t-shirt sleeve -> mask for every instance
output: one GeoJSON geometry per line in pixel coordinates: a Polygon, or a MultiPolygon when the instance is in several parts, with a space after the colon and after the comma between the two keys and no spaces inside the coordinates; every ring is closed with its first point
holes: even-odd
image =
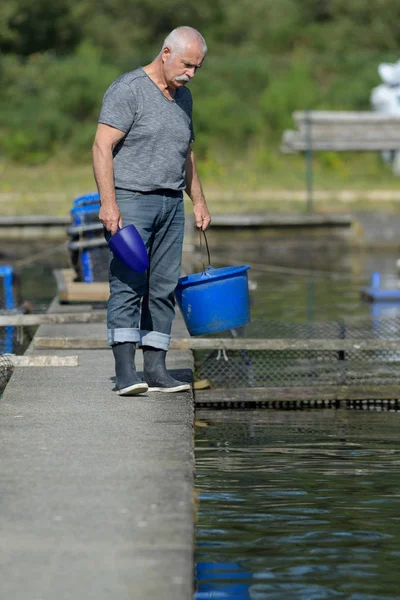
{"type": "Polygon", "coordinates": [[[98,122],[114,127],[126,133],[130,130],[134,121],[137,108],[135,95],[132,89],[124,83],[117,80],[109,87],[104,96],[99,118],[98,122]]]}

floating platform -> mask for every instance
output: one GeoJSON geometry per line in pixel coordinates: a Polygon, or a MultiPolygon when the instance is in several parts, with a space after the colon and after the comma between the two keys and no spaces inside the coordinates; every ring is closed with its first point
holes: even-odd
{"type": "Polygon", "coordinates": [[[81,303],[88,302],[96,302],[103,303],[107,302],[109,295],[109,286],[108,282],[93,282],[89,283],[80,281],[75,281],[76,274],[73,268],[67,269],[55,270],[54,274],[57,284],[58,294],[58,298],[61,303],[70,303],[77,302],[81,303]]]}
{"type": "MultiPolygon", "coordinates": [[[[362,288],[360,291],[362,297],[372,302],[400,302],[400,279],[398,282],[399,287],[381,287],[382,285],[382,280],[381,275],[378,271],[372,274],[371,279],[370,286],[366,288],[362,288]]],[[[395,282],[393,279],[390,284],[390,285],[394,286],[395,282]]]]}
{"type": "Polygon", "coordinates": [[[388,290],[384,289],[364,288],[361,292],[362,297],[372,302],[400,302],[400,290],[388,290]]]}

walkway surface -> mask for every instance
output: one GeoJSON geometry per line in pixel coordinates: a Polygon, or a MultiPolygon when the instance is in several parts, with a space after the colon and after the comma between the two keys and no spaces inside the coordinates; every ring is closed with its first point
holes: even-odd
{"type": "MultiPolygon", "coordinates": [[[[112,354],[110,350],[50,351],[36,350],[31,346],[26,353],[35,354],[79,355],[79,368],[16,368],[0,402],[0,598],[16,600],[188,600],[192,597],[193,567],[193,479],[194,467],[193,444],[193,393],[165,394],[149,393],[140,397],[121,398],[114,391],[112,354]]],[[[38,335],[61,337],[98,337],[105,334],[105,325],[46,325],[39,328],[38,335]]],[[[190,352],[169,351],[169,369],[189,382],[192,377],[192,357],[190,352]]],[[[188,335],[178,314],[174,324],[174,337],[188,335]]],[[[88,310],[88,306],[59,306],[53,301],[52,311],[88,310]]]]}

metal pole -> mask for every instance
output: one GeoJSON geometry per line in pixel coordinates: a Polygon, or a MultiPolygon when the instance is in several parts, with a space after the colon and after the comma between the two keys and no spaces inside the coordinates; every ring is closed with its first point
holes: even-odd
{"type": "Polygon", "coordinates": [[[313,213],[313,181],[312,148],[312,132],[311,111],[307,108],[305,121],[306,129],[306,176],[307,198],[307,213],[309,214],[313,213]]]}
{"type": "Polygon", "coordinates": [[[311,324],[314,320],[315,312],[315,280],[312,278],[307,278],[306,285],[306,308],[307,322],[311,324]]]}

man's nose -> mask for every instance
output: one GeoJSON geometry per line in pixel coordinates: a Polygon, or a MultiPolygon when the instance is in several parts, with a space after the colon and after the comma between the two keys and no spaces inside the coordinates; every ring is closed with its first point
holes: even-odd
{"type": "Polygon", "coordinates": [[[196,72],[196,67],[191,67],[186,70],[186,74],[191,78],[193,78],[196,72]]]}

